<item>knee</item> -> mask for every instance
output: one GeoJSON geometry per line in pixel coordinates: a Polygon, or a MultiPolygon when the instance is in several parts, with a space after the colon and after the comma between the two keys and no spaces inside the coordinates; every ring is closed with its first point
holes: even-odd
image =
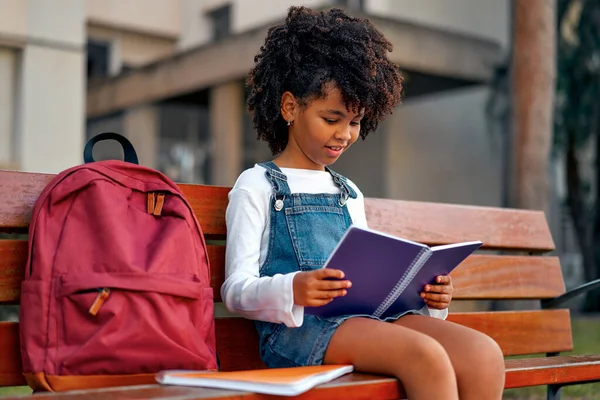
{"type": "Polygon", "coordinates": [[[495,377],[504,381],[505,367],[504,357],[501,349],[497,342],[488,336],[481,333],[478,345],[479,353],[485,362],[489,367],[489,372],[495,377]]]}
{"type": "Polygon", "coordinates": [[[469,350],[463,356],[462,362],[455,366],[457,377],[459,381],[466,379],[476,380],[481,383],[485,382],[494,387],[504,387],[505,371],[505,366],[504,357],[501,349],[497,343],[487,335],[477,332],[469,340],[469,350]]]}
{"type": "Polygon", "coordinates": [[[455,372],[452,363],[448,354],[439,342],[427,336],[424,335],[417,340],[416,340],[412,346],[412,354],[409,361],[413,369],[429,374],[434,374],[431,376],[454,376],[455,372]]]}

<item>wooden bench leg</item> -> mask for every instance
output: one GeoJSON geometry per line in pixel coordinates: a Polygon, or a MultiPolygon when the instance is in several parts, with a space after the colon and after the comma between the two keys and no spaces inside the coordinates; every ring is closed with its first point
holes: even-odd
{"type": "Polygon", "coordinates": [[[547,400],[560,400],[560,389],[563,387],[559,385],[548,385],[547,392],[547,400]]]}

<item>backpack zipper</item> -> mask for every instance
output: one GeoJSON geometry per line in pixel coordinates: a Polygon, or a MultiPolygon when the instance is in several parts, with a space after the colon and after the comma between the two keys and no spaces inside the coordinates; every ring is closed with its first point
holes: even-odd
{"type": "Polygon", "coordinates": [[[106,288],[98,288],[99,293],[98,294],[95,299],[88,311],[90,315],[96,316],[100,309],[104,303],[108,298],[110,294],[110,289],[106,288]]]}

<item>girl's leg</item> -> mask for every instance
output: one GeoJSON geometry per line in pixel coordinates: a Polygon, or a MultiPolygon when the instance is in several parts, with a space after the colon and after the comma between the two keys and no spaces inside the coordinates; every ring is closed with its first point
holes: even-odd
{"type": "Polygon", "coordinates": [[[497,343],[489,337],[475,330],[452,322],[424,316],[410,315],[401,318],[393,324],[402,326],[427,335],[439,342],[447,352],[456,374],[459,396],[461,400],[478,399],[501,399],[504,386],[505,374],[505,367],[503,355],[497,343]]]}
{"type": "Polygon", "coordinates": [[[358,317],[347,320],[341,324],[334,334],[327,349],[324,360],[325,364],[352,364],[357,371],[395,376],[402,382],[408,396],[411,400],[442,398],[450,400],[458,399],[458,394],[455,373],[449,358],[443,347],[435,340],[412,329],[371,319],[358,317]]]}

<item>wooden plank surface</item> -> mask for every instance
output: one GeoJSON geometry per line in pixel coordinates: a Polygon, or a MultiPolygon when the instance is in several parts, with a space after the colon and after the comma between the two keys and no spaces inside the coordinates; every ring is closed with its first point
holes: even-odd
{"type": "MultiPolygon", "coordinates": [[[[490,336],[498,343],[506,356],[569,351],[573,349],[570,321],[569,310],[525,311],[487,312],[463,313],[450,313],[448,320],[473,328],[490,336]]],[[[258,339],[252,321],[241,318],[221,318],[216,320],[217,324],[217,345],[222,365],[225,370],[231,370],[253,368],[258,368],[263,364],[260,360],[258,348],[258,339]]]]}
{"type": "Polygon", "coordinates": [[[20,354],[18,323],[10,322],[0,322],[0,387],[5,386],[12,386],[27,385],[22,374],[22,370],[20,354]]]}
{"type": "MultiPolygon", "coordinates": [[[[569,310],[545,310],[541,311],[487,312],[450,314],[448,320],[467,326],[485,333],[497,341],[505,355],[515,355],[570,351],[572,347],[569,310]]],[[[233,370],[262,368],[263,364],[259,356],[257,335],[252,321],[241,318],[216,318],[217,348],[223,370],[233,370]]],[[[0,354],[3,368],[0,372],[0,380],[6,384],[14,377],[20,367],[20,359],[18,355],[19,341],[17,323],[0,323],[0,349],[14,349],[0,354]]]]}
{"type": "MultiPolygon", "coordinates": [[[[553,298],[566,292],[558,257],[518,256],[472,255],[455,269],[452,274],[454,291],[453,299],[458,300],[529,299],[540,299],[553,298]]],[[[208,248],[211,255],[211,280],[215,295],[215,301],[221,301],[219,290],[224,280],[224,247],[208,248]]]]}
{"type": "Polygon", "coordinates": [[[367,218],[370,227],[395,235],[408,238],[415,241],[431,244],[443,244],[461,241],[482,240],[485,248],[520,250],[549,251],[555,247],[545,216],[542,212],[536,211],[432,203],[366,198],[365,203],[367,218]]]}
{"type": "MultiPolygon", "coordinates": [[[[452,274],[454,289],[454,299],[461,300],[504,299],[539,299],[552,298],[564,293],[565,289],[558,257],[515,256],[474,255],[465,260],[452,274]]],[[[27,242],[23,240],[0,240],[0,304],[18,304],[20,289],[20,283],[24,275],[24,268],[27,258],[27,242]]],[[[215,301],[221,301],[220,288],[224,280],[225,247],[208,245],[208,251],[211,268],[211,285],[214,289],[215,301]]]]}
{"type": "MultiPolygon", "coordinates": [[[[514,359],[506,360],[506,389],[555,383],[567,384],[571,383],[600,381],[600,356],[560,356],[549,358],[514,359]]],[[[148,399],[175,398],[183,400],[191,399],[246,400],[262,400],[275,399],[279,397],[233,391],[172,386],[146,385],[136,387],[114,388],[51,394],[37,394],[36,398],[76,400],[90,400],[103,399],[108,397],[123,400],[144,398],[148,399]]],[[[352,373],[318,387],[313,390],[293,398],[304,400],[328,400],[333,398],[346,399],[397,399],[406,396],[401,386],[394,378],[356,373],[352,373]]],[[[18,399],[18,397],[5,397],[6,400],[18,399]]]]}
{"type": "MultiPolygon", "coordinates": [[[[232,370],[264,368],[264,365],[260,359],[258,349],[258,337],[251,321],[239,318],[224,318],[216,320],[217,349],[219,356],[222,370],[232,370]]],[[[15,386],[25,384],[21,372],[21,366],[18,323],[12,322],[0,322],[0,369],[0,386],[15,386]]]]}
{"type": "MultiPolygon", "coordinates": [[[[20,296],[20,288],[25,272],[25,267],[27,259],[28,243],[24,240],[0,240],[0,304],[18,304],[20,296]]],[[[225,249],[223,246],[208,246],[207,249],[211,266],[215,266],[213,270],[215,273],[211,274],[211,286],[214,288],[215,298],[220,300],[220,294],[219,289],[223,282],[225,249]]]]}
{"type": "MultiPolygon", "coordinates": [[[[404,391],[400,383],[394,378],[358,373],[351,373],[322,385],[310,391],[294,397],[284,396],[265,395],[247,392],[193,387],[150,385],[90,390],[59,393],[47,393],[37,394],[35,398],[47,399],[86,400],[97,400],[109,398],[122,400],[137,399],[151,399],[204,400],[208,399],[219,400],[272,400],[276,399],[321,400],[342,399],[346,400],[383,399],[399,399],[405,397],[404,391]]],[[[13,400],[17,397],[7,397],[2,400],[13,400]]]]}
{"type": "Polygon", "coordinates": [[[475,255],[469,257],[451,273],[454,290],[453,298],[464,300],[499,299],[538,299],[553,298],[566,292],[560,262],[558,257],[518,256],[475,255]]]}
{"type": "Polygon", "coordinates": [[[264,364],[260,358],[259,347],[259,338],[252,321],[241,318],[216,318],[217,352],[219,356],[221,370],[229,371],[265,368],[264,364]]]}
{"type": "Polygon", "coordinates": [[[31,218],[31,213],[33,205],[45,186],[50,182],[55,175],[6,171],[0,171],[0,212],[0,229],[4,230],[10,228],[18,229],[25,232],[31,218]]]}
{"type": "MultiPolygon", "coordinates": [[[[486,248],[500,249],[546,251],[554,250],[554,244],[543,212],[432,203],[367,198],[365,202],[367,218],[371,227],[428,244],[440,244],[470,240],[482,240],[486,248]]],[[[53,175],[0,171],[0,229],[17,228],[22,231],[26,229],[31,216],[31,207],[53,175]]],[[[196,213],[205,233],[210,236],[222,237],[227,233],[224,218],[229,188],[212,186],[182,184],[181,187],[196,213]]]]}
{"type": "Polygon", "coordinates": [[[555,352],[571,351],[573,347],[569,309],[559,309],[557,310],[520,311],[484,312],[462,313],[450,313],[447,319],[454,322],[467,326],[482,332],[493,338],[501,347],[505,356],[555,352]]]}
{"type": "Polygon", "coordinates": [[[505,364],[507,369],[505,388],[514,388],[537,385],[542,385],[552,383],[567,383],[600,381],[600,355],[578,355],[576,356],[565,356],[525,359],[514,359],[506,360],[505,364]]]}
{"type": "MultiPolygon", "coordinates": [[[[46,186],[55,175],[19,172],[0,171],[0,223],[0,230],[8,231],[12,230],[22,232],[26,231],[31,218],[31,212],[33,205],[45,186],[46,186]]],[[[224,217],[227,204],[227,194],[231,188],[222,187],[182,184],[180,186],[198,218],[203,230],[204,234],[210,237],[224,237],[226,230],[224,217]]]]}
{"type": "Polygon", "coordinates": [[[0,240],[0,304],[18,304],[20,297],[20,292],[21,282],[24,278],[25,274],[25,265],[27,261],[28,242],[24,240],[0,240]]]}

